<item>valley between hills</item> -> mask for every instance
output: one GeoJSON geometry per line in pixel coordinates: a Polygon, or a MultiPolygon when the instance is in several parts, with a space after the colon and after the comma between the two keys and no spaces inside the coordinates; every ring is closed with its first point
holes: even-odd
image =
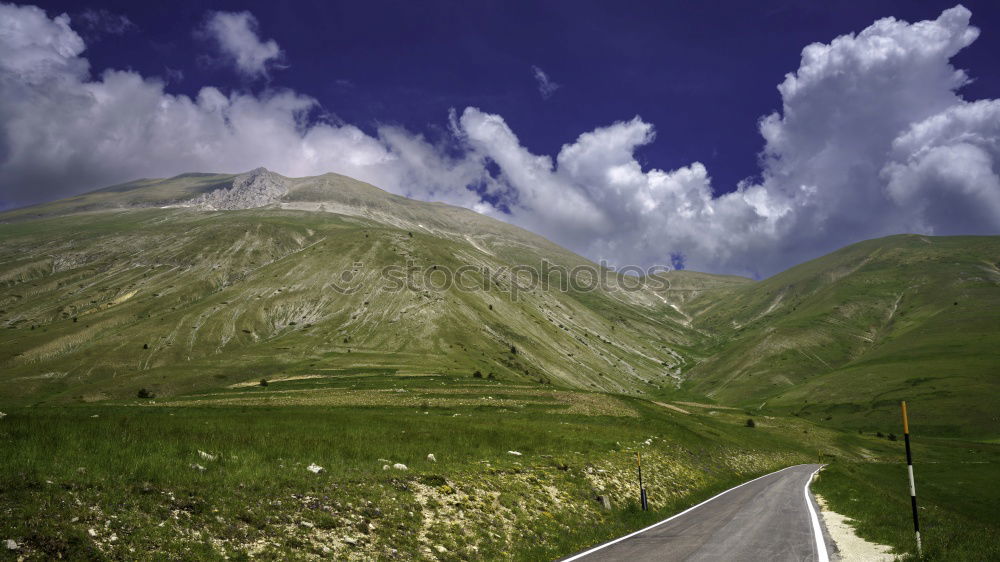
{"type": "Polygon", "coordinates": [[[133,182],[0,215],[0,439],[7,458],[0,468],[0,528],[30,560],[52,558],[553,559],[647,524],[748,478],[800,462],[829,462],[816,487],[837,510],[859,521],[858,533],[909,554],[908,501],[901,462],[899,401],[908,400],[927,493],[929,559],[981,559],[999,554],[983,537],[997,530],[995,492],[973,493],[1000,461],[1000,376],[1000,237],[901,235],[859,242],[763,280],[685,271],[654,272],[640,278],[604,268],[528,231],[461,208],[406,199],[338,174],[292,179],[260,168],[242,175],[196,174],[133,182]],[[636,509],[634,453],[642,453],[652,512],[636,509]],[[857,506],[860,497],[883,497],[874,507],[857,506]]]}

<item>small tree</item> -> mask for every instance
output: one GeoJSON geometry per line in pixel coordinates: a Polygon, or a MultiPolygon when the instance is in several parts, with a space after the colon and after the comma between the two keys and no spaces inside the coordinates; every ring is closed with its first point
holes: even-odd
{"type": "Polygon", "coordinates": [[[752,418],[748,418],[745,423],[746,427],[753,428],[756,426],[755,422],[752,418]]]}
{"type": "Polygon", "coordinates": [[[140,388],[137,393],[137,397],[141,399],[151,399],[155,397],[153,393],[145,388],[140,388]]]}

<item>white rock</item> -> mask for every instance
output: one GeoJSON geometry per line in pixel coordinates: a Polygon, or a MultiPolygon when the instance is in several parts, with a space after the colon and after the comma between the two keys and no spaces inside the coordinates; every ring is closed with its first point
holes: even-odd
{"type": "Polygon", "coordinates": [[[88,529],[88,533],[91,537],[95,537],[97,536],[97,532],[93,528],[89,528],[91,529],[88,529]]]}
{"type": "Polygon", "coordinates": [[[448,552],[448,550],[442,545],[437,545],[433,548],[439,553],[443,553],[441,554],[448,552]]]}
{"type": "Polygon", "coordinates": [[[209,453],[199,450],[198,449],[198,453],[201,458],[208,461],[214,461],[218,459],[217,455],[213,455],[209,453]]]}
{"type": "Polygon", "coordinates": [[[190,468],[200,471],[205,471],[206,469],[205,467],[199,464],[195,463],[190,465],[190,468]]]}
{"type": "Polygon", "coordinates": [[[648,446],[652,444],[652,440],[650,439],[648,439],[642,443],[647,446],[648,446]]]}
{"type": "Polygon", "coordinates": [[[325,554],[330,554],[332,551],[329,547],[324,545],[322,548],[322,552],[325,554]]]}
{"type": "Polygon", "coordinates": [[[393,466],[394,469],[403,471],[408,470],[408,468],[405,464],[399,463],[395,463],[393,466]]]}
{"type": "Polygon", "coordinates": [[[99,414],[95,414],[89,417],[93,418],[98,418],[99,416],[99,414]]]}
{"type": "Polygon", "coordinates": [[[7,416],[7,414],[3,412],[0,412],[0,419],[1,419],[7,416]]]}
{"type": "Polygon", "coordinates": [[[302,527],[309,528],[309,529],[314,528],[314,524],[308,521],[301,521],[300,524],[302,527]]]}
{"type": "Polygon", "coordinates": [[[7,539],[5,542],[5,547],[9,550],[17,550],[19,547],[17,543],[12,539],[7,539]]]}
{"type": "Polygon", "coordinates": [[[507,453],[515,456],[522,456],[522,453],[517,451],[516,451],[511,450],[507,453]]]}
{"type": "Polygon", "coordinates": [[[324,468],[314,463],[311,463],[306,469],[311,472],[317,474],[324,471],[324,468]]]}
{"type": "Polygon", "coordinates": [[[355,545],[357,544],[357,540],[353,538],[349,537],[347,538],[345,538],[344,541],[346,544],[355,545]]]}
{"type": "Polygon", "coordinates": [[[382,458],[378,458],[380,459],[376,459],[380,462],[387,463],[391,461],[388,459],[382,458]]]}
{"type": "Polygon", "coordinates": [[[390,465],[386,464],[384,464],[382,468],[385,471],[390,469],[390,465]]]}
{"type": "Polygon", "coordinates": [[[432,453],[427,455],[427,460],[431,462],[437,462],[435,455],[432,453]]]}

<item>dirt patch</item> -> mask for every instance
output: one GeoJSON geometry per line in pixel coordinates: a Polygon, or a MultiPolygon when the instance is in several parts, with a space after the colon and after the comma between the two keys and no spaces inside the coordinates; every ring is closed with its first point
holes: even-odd
{"type": "MultiPolygon", "coordinates": [[[[280,382],[301,380],[321,378],[329,378],[325,375],[301,375],[295,376],[267,379],[269,383],[274,382],[280,382]]],[[[260,380],[255,381],[247,381],[230,385],[226,388],[240,388],[260,386],[260,380]]]]}
{"type": "Polygon", "coordinates": [[[446,393],[434,393],[442,396],[426,396],[432,393],[425,389],[415,392],[390,389],[373,390],[317,389],[298,389],[279,391],[261,391],[248,391],[208,394],[196,399],[185,399],[157,402],[151,406],[202,406],[211,405],[244,406],[396,406],[417,407],[467,407],[490,406],[500,408],[518,409],[529,405],[554,407],[550,413],[596,416],[638,417],[638,412],[616,398],[601,394],[593,394],[564,391],[525,392],[523,397],[508,397],[498,393],[494,396],[450,396],[446,393]]]}
{"type": "Polygon", "coordinates": [[[740,408],[725,406],[708,404],[692,402],[683,401],[679,401],[676,403],[688,406],[701,408],[712,409],[738,410],[740,408]]]}
{"type": "Polygon", "coordinates": [[[691,414],[688,411],[673,405],[657,401],[653,401],[653,403],[662,407],[684,414],[691,414]]]}
{"type": "Polygon", "coordinates": [[[842,515],[830,510],[824,499],[818,495],[814,496],[821,509],[821,515],[828,531],[836,544],[841,562],[890,562],[897,559],[891,552],[891,547],[869,542],[856,535],[854,529],[851,525],[852,520],[842,515]]]}

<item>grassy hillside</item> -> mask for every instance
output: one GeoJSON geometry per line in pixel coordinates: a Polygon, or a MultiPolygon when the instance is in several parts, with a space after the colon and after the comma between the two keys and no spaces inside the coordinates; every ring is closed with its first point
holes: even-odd
{"type": "Polygon", "coordinates": [[[704,309],[692,326],[715,336],[715,343],[688,376],[692,388],[724,402],[774,408],[846,427],[874,430],[895,427],[900,399],[909,399],[926,432],[941,435],[995,436],[1000,430],[1000,419],[990,401],[1000,390],[996,368],[1000,360],[1000,237],[933,237],[902,235],[859,243],[798,266],[761,282],[736,286],[718,298],[709,295],[691,303],[692,310],[704,309]]]}
{"type": "MultiPolygon", "coordinates": [[[[544,260],[566,269],[583,264],[613,283],[621,278],[532,234],[474,213],[400,198],[338,175],[295,181],[288,205],[303,206],[308,199],[325,198],[332,210],[294,210],[275,207],[216,212],[174,206],[102,209],[24,220],[25,211],[13,213],[0,227],[0,351],[2,402],[53,400],[90,401],[134,395],[141,386],[165,396],[265,377],[369,369],[405,374],[480,374],[501,379],[639,394],[676,384],[687,354],[704,336],[684,326],[680,315],[649,291],[632,292],[616,288],[562,291],[545,285],[518,266],[537,266],[544,260]],[[465,290],[454,283],[462,267],[465,290]]],[[[148,189],[161,196],[190,189],[190,175],[125,192],[131,199],[148,189]]]]}

